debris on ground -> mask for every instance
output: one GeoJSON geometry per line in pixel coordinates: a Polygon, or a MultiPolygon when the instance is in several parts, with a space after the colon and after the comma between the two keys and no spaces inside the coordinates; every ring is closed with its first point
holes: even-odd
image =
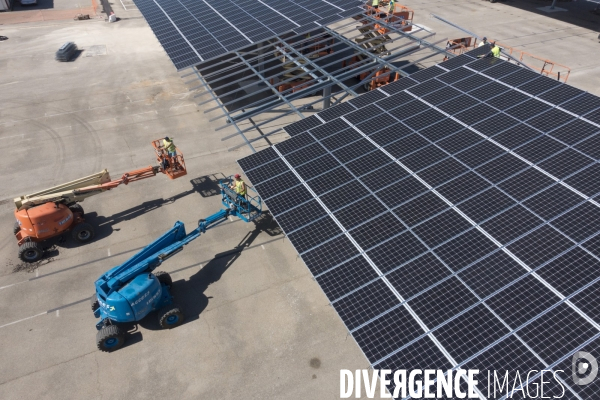
{"type": "MultiPolygon", "coordinates": [[[[9,260],[7,263],[7,266],[12,266],[12,273],[20,272],[24,272],[31,273],[36,271],[40,266],[48,264],[56,259],[52,256],[40,259],[42,260],[36,261],[38,262],[28,263],[20,261],[16,264],[13,264],[13,262],[9,260]]],[[[49,253],[53,253],[57,251],[56,246],[52,246],[44,249],[44,252],[49,253]]]]}

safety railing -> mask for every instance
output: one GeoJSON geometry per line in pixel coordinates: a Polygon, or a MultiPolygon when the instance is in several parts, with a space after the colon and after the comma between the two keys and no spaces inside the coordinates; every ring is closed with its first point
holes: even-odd
{"type": "Polygon", "coordinates": [[[550,60],[539,57],[532,54],[501,43],[497,41],[495,43],[502,49],[502,53],[508,54],[522,63],[546,76],[559,80],[566,83],[570,74],[571,69],[568,67],[550,60]]]}

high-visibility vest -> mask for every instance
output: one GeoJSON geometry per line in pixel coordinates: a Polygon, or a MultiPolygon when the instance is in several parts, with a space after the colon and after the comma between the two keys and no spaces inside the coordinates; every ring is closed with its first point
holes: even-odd
{"type": "Polygon", "coordinates": [[[498,58],[500,57],[500,53],[501,51],[500,47],[496,46],[494,46],[491,51],[494,57],[498,58]]]}
{"type": "Polygon", "coordinates": [[[236,179],[235,189],[234,189],[236,193],[242,196],[244,196],[246,193],[246,189],[244,181],[241,179],[237,180],[236,179]]]}
{"type": "Polygon", "coordinates": [[[372,6],[375,7],[379,6],[379,0],[372,0],[372,6]]]}
{"type": "Polygon", "coordinates": [[[164,139],[163,140],[163,147],[170,153],[174,153],[176,152],[176,148],[173,142],[174,141],[168,141],[164,139]]]}
{"type": "Polygon", "coordinates": [[[388,13],[393,13],[395,10],[395,2],[394,0],[390,0],[389,4],[388,13]]]}

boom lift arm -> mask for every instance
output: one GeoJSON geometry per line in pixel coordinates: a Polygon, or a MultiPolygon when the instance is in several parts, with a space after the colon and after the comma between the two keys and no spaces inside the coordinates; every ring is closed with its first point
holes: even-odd
{"type": "Polygon", "coordinates": [[[199,220],[198,227],[192,231],[186,234],[185,226],[183,222],[177,221],[173,227],[168,231],[126,262],[104,274],[101,278],[105,283],[100,287],[106,296],[119,289],[134,277],[142,273],[152,271],[162,264],[162,262],[168,259],[181,251],[185,245],[196,239],[207,230],[227,220],[230,213],[230,209],[223,209],[205,219],[199,220]]]}
{"type": "Polygon", "coordinates": [[[177,149],[175,157],[170,157],[162,145],[161,140],[157,139],[152,142],[156,155],[158,166],[151,166],[127,172],[122,175],[120,179],[111,180],[108,170],[105,169],[101,172],[34,193],[15,198],[14,202],[17,209],[24,207],[32,207],[50,202],[69,204],[80,202],[89,197],[117,187],[122,184],[128,185],[128,183],[153,177],[159,173],[163,173],[167,175],[173,180],[187,174],[182,153],[177,149]]]}
{"type": "Polygon", "coordinates": [[[229,216],[235,216],[246,222],[251,222],[260,216],[262,212],[262,202],[259,196],[251,196],[243,197],[231,190],[225,182],[219,181],[222,203],[225,207],[207,218],[199,220],[197,228],[187,234],[183,222],[177,221],[174,226],[161,236],[124,263],[111,269],[105,273],[95,282],[96,292],[95,297],[100,305],[94,309],[94,316],[101,319],[96,325],[99,331],[117,323],[138,321],[153,310],[163,308],[172,304],[172,297],[168,289],[158,290],[156,285],[146,278],[159,266],[165,261],[181,251],[183,247],[199,237],[208,230],[227,220],[229,216]],[[123,299],[127,299],[126,307],[123,299]]]}

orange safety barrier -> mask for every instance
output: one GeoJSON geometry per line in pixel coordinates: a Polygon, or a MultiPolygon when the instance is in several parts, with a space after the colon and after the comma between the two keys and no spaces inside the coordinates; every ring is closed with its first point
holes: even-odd
{"type": "MultiPolygon", "coordinates": [[[[399,30],[406,32],[410,32],[412,29],[412,23],[414,16],[414,11],[408,7],[398,4],[394,4],[394,10],[391,14],[388,12],[389,8],[389,2],[383,2],[379,6],[379,8],[375,8],[369,5],[365,4],[366,14],[374,16],[375,18],[383,20],[386,24],[390,25],[399,30]]],[[[379,31],[382,35],[388,34],[391,31],[382,25],[375,24],[375,30],[379,31]]],[[[369,21],[363,21],[364,24],[369,24],[369,21]]]]}
{"type": "MultiPolygon", "coordinates": [[[[487,42],[495,42],[502,50],[501,54],[508,54],[523,64],[537,71],[546,76],[562,81],[566,83],[570,74],[570,68],[561,64],[536,56],[524,51],[516,49],[512,47],[493,40],[487,42]]],[[[477,46],[477,38],[473,37],[466,37],[449,40],[446,45],[446,49],[454,54],[459,55],[471,50],[477,46]]],[[[444,62],[449,58],[445,55],[444,62]]]]}
{"type": "Polygon", "coordinates": [[[568,67],[550,60],[542,58],[521,50],[516,49],[510,46],[505,45],[495,40],[496,45],[502,48],[502,53],[508,54],[522,63],[546,76],[562,81],[566,83],[570,74],[571,69],[568,67]]]}
{"type": "MultiPolygon", "coordinates": [[[[446,50],[455,54],[460,55],[475,48],[477,44],[477,38],[471,37],[463,37],[465,38],[452,39],[447,42],[446,46],[446,50]]],[[[445,62],[448,58],[446,55],[444,59],[445,62]]]]}

